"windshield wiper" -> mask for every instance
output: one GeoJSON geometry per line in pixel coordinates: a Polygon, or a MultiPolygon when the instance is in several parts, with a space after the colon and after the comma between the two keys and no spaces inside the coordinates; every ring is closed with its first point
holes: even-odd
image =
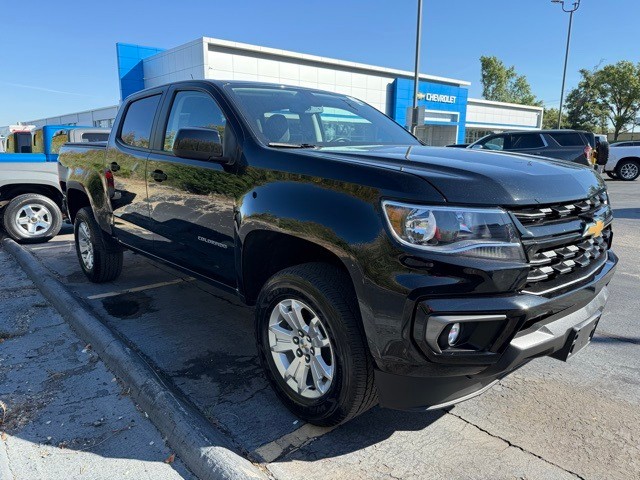
{"type": "Polygon", "coordinates": [[[276,142],[271,142],[267,144],[269,147],[280,148],[319,148],[318,145],[307,143],[296,144],[292,143],[276,142]]]}

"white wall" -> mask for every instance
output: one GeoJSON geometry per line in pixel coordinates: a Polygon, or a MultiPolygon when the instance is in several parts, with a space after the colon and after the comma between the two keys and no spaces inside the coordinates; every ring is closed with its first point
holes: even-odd
{"type": "Polygon", "coordinates": [[[512,129],[522,128],[527,129],[541,128],[542,124],[543,111],[542,107],[537,107],[517,105],[476,99],[468,99],[467,112],[466,120],[468,127],[489,126],[497,128],[502,126],[512,129]]]}
{"type": "Polygon", "coordinates": [[[143,60],[144,76],[145,87],[148,88],[166,84],[172,82],[183,80],[196,79],[204,79],[204,45],[202,39],[199,39],[180,46],[160,53],[143,60]]]}
{"type": "Polygon", "coordinates": [[[288,85],[322,89],[353,96],[366,102],[383,112],[387,112],[387,87],[396,78],[393,76],[377,75],[328,66],[324,66],[315,62],[303,59],[297,60],[273,55],[248,52],[235,53],[228,49],[210,45],[207,50],[207,62],[205,66],[205,79],[258,81],[288,85]]]}
{"type": "Polygon", "coordinates": [[[117,114],[118,106],[112,106],[103,108],[64,115],[56,117],[51,117],[30,121],[25,123],[32,125],[36,125],[38,128],[46,125],[69,124],[74,124],[84,126],[94,126],[96,121],[105,120],[114,120],[117,114]]]}

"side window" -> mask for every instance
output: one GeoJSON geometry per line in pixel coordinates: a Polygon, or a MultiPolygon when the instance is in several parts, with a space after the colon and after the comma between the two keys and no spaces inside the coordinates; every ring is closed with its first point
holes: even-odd
{"type": "Polygon", "coordinates": [[[505,138],[503,137],[495,137],[485,142],[482,146],[485,149],[500,151],[504,149],[504,144],[505,138]]]}
{"type": "Polygon", "coordinates": [[[41,129],[35,131],[33,138],[33,144],[32,153],[44,153],[43,130],[41,129]]]}
{"type": "Polygon", "coordinates": [[[193,91],[180,91],[175,96],[171,109],[165,132],[163,144],[163,150],[168,152],[172,150],[175,137],[179,129],[192,127],[203,128],[216,129],[220,136],[221,141],[224,142],[224,134],[226,123],[226,119],[216,101],[209,95],[203,92],[193,91]]]}
{"type": "Polygon", "coordinates": [[[511,136],[512,144],[510,149],[529,149],[540,148],[544,147],[544,142],[539,134],[514,134],[511,136]]]}
{"type": "Polygon", "coordinates": [[[69,142],[69,132],[66,130],[60,130],[55,132],[52,138],[50,152],[54,154],[58,154],[60,149],[64,143],[69,142]]]}
{"type": "Polygon", "coordinates": [[[563,146],[584,146],[585,143],[582,138],[580,134],[576,132],[557,132],[548,134],[560,145],[563,146]]]}
{"type": "Polygon", "coordinates": [[[152,124],[161,95],[160,94],[134,101],[130,104],[125,115],[119,139],[125,144],[136,147],[149,148],[152,124]]]}

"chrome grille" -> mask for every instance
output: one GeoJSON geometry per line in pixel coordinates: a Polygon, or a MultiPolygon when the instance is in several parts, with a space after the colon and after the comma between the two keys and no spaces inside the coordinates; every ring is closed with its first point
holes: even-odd
{"type": "Polygon", "coordinates": [[[523,291],[536,294],[545,294],[588,279],[599,271],[607,259],[607,251],[611,243],[612,233],[610,224],[612,216],[605,191],[586,199],[561,204],[522,208],[511,212],[515,218],[522,236],[522,242],[529,262],[530,268],[523,291]],[[603,220],[606,226],[599,235],[585,237],[586,227],[596,220],[603,220]]]}
{"type": "Polygon", "coordinates": [[[542,207],[527,208],[519,210],[513,212],[514,216],[525,226],[531,225],[542,224],[546,222],[558,220],[580,215],[587,215],[598,210],[601,206],[607,202],[607,197],[605,191],[588,199],[576,202],[542,207]]]}
{"type": "Polygon", "coordinates": [[[532,267],[527,278],[528,285],[546,280],[586,268],[590,265],[596,264],[606,251],[611,230],[607,229],[601,237],[593,237],[581,242],[546,250],[538,251],[529,262],[532,267]]]}

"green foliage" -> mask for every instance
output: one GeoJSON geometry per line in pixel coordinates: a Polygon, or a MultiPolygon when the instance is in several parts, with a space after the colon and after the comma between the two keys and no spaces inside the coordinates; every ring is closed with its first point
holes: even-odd
{"type": "Polygon", "coordinates": [[[566,115],[563,119],[563,126],[570,128],[598,132],[606,132],[606,116],[598,99],[599,94],[597,89],[596,78],[596,70],[581,69],[580,72],[582,78],[577,87],[570,91],[566,100],[566,115]]]}
{"type": "MultiPolygon", "coordinates": [[[[556,129],[558,126],[559,109],[555,108],[549,108],[545,109],[543,119],[543,129],[556,129]]],[[[561,128],[568,128],[567,120],[566,117],[563,117],[561,128]]]]}
{"type": "Polygon", "coordinates": [[[629,61],[621,61],[613,65],[608,65],[594,73],[594,87],[597,94],[597,103],[603,114],[607,116],[613,126],[614,140],[617,140],[620,133],[633,122],[640,110],[640,64],[634,64],[629,61]]]}
{"type": "Polygon", "coordinates": [[[483,87],[483,97],[488,100],[513,103],[527,105],[541,105],[541,103],[532,92],[531,87],[525,76],[516,74],[514,65],[507,68],[501,60],[494,56],[480,56],[481,68],[481,80],[483,87]]]}
{"type": "Polygon", "coordinates": [[[608,133],[609,125],[613,126],[614,140],[618,139],[620,133],[626,129],[634,120],[640,110],[640,64],[634,64],[628,61],[621,61],[615,64],[591,70],[580,69],[581,79],[577,87],[570,92],[567,97],[567,123],[572,128],[589,130],[604,133],[608,133]]]}

